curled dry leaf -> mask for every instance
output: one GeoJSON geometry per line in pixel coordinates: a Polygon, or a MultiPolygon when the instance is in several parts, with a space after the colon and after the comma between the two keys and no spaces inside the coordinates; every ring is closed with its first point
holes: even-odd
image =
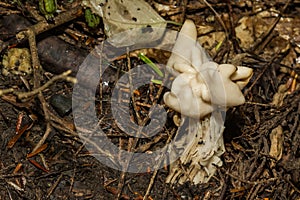
{"type": "Polygon", "coordinates": [[[283,150],[283,145],[284,139],[283,130],[281,126],[279,126],[272,130],[272,131],[270,135],[271,145],[269,155],[277,160],[277,161],[281,159],[283,150]]]}
{"type": "Polygon", "coordinates": [[[240,46],[244,49],[246,49],[250,48],[253,43],[254,45],[255,39],[255,38],[259,38],[263,33],[267,31],[268,25],[268,23],[263,20],[260,16],[253,16],[249,17],[248,16],[241,18],[238,23],[238,25],[235,29],[236,35],[240,42],[240,46]]]}

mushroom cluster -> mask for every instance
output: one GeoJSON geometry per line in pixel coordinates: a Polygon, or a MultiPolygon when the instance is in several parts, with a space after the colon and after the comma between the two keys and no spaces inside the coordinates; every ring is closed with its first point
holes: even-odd
{"type": "Polygon", "coordinates": [[[186,20],[179,34],[171,55],[167,64],[167,69],[176,77],[172,84],[171,91],[164,95],[164,102],[170,107],[181,114],[181,123],[175,138],[176,151],[170,153],[179,154],[180,159],[171,165],[170,175],[166,178],[168,183],[182,183],[190,181],[196,184],[207,182],[216,170],[216,166],[221,166],[222,164],[220,157],[225,151],[223,140],[224,120],[223,115],[227,108],[240,105],[244,103],[245,99],[241,91],[249,81],[252,75],[252,69],[240,66],[235,66],[231,64],[218,64],[212,61],[201,46],[197,41],[197,32],[195,24],[190,20],[186,20]]]}

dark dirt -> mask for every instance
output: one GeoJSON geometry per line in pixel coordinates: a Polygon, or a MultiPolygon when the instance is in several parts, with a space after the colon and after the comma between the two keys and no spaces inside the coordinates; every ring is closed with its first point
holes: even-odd
{"type": "MultiPolygon", "coordinates": [[[[222,158],[223,164],[208,183],[196,185],[189,184],[169,186],[165,181],[169,169],[166,167],[158,171],[148,199],[160,200],[165,199],[201,200],[210,199],[291,199],[300,200],[300,98],[299,79],[290,73],[300,74],[300,35],[299,24],[300,1],[217,1],[213,0],[208,2],[217,12],[227,29],[229,41],[224,42],[218,50],[218,37],[210,35],[208,38],[216,37],[215,44],[207,48],[208,42],[200,41],[216,62],[234,62],[253,68],[254,75],[244,92],[247,101],[244,105],[227,110],[224,137],[226,151],[222,158]],[[269,20],[276,20],[278,15],[269,15],[257,23],[268,24],[254,30],[253,41],[250,46],[244,45],[236,32],[239,19],[246,16],[256,16],[263,11],[270,12],[272,9],[291,21],[284,21],[274,29],[268,29],[272,26],[269,20]],[[278,93],[280,85],[286,85],[290,81],[295,81],[295,88],[287,88],[282,99],[273,96],[278,93]],[[273,142],[271,135],[279,132],[278,126],[282,131],[282,137],[273,142]],[[271,150],[278,154],[277,159],[270,155],[271,150]]],[[[49,103],[48,109],[55,117],[46,120],[42,105],[37,96],[21,101],[13,94],[0,95],[0,199],[117,199],[119,182],[124,174],[101,163],[84,147],[85,143],[75,131],[72,112],[60,116],[49,103]],[[50,120],[51,130],[40,153],[32,157],[28,156],[46,132],[50,120]],[[18,117],[23,119],[20,128],[16,128],[19,123],[18,117]],[[20,136],[16,138],[16,129],[20,136]]],[[[41,34],[37,37],[39,54],[44,71],[42,76],[41,85],[59,73],[71,68],[75,74],[78,66],[92,49],[104,39],[102,23],[98,27],[100,31],[88,29],[82,16],[72,21],[41,34]],[[50,49],[47,40],[52,44],[58,43],[50,49]],[[61,52],[69,52],[62,56],[61,52]],[[68,51],[58,51],[64,48],[68,51]]],[[[176,1],[148,0],[165,19],[181,22],[186,18],[193,19],[199,29],[199,36],[205,36],[212,32],[225,32],[218,18],[205,1],[176,1]],[[157,3],[170,7],[169,11],[157,8],[157,3]],[[202,27],[207,30],[212,27],[212,31],[204,32],[202,27]]],[[[123,149],[127,149],[131,139],[117,126],[110,113],[110,95],[116,80],[123,72],[128,70],[128,60],[123,56],[114,61],[103,78],[103,85],[98,90],[97,98],[102,95],[102,101],[96,100],[98,118],[101,120],[101,126],[112,142],[123,149]]],[[[15,1],[21,4],[2,1],[0,5],[0,28],[1,60],[8,46],[28,47],[27,41],[19,44],[14,37],[16,33],[36,22],[26,8],[30,7],[32,11],[37,10],[38,1],[15,1]],[[20,22],[26,19],[26,23],[20,22]]],[[[120,199],[143,199],[152,176],[152,172],[145,173],[126,173],[120,199]]],[[[152,105],[160,88],[158,84],[150,84],[139,88],[135,95],[141,117],[146,118],[149,112],[147,105],[152,105]]],[[[19,75],[10,74],[6,76],[0,74],[0,89],[13,88],[19,91],[27,91],[32,89],[32,75],[25,76],[21,79],[19,75]]],[[[135,148],[143,147],[143,151],[151,151],[165,144],[168,133],[177,128],[172,121],[174,111],[168,110],[167,122],[160,134],[159,140],[147,148],[143,145],[153,141],[155,137],[148,139],[140,139],[135,148]]],[[[73,85],[66,81],[60,80],[45,89],[42,93],[48,104],[52,95],[63,95],[71,99],[73,85]]],[[[158,52],[148,51],[148,57],[165,64],[168,60],[158,52]]],[[[131,56],[131,68],[144,63],[135,56],[131,56]]],[[[70,1],[60,1],[59,5],[66,10],[71,9],[70,1]]],[[[132,120],[138,121],[136,114],[131,110],[132,120]]],[[[159,98],[157,103],[164,106],[163,99],[159,98]]],[[[178,26],[170,25],[170,28],[178,29],[178,26]]],[[[245,23],[249,27],[255,25],[245,23]]]]}

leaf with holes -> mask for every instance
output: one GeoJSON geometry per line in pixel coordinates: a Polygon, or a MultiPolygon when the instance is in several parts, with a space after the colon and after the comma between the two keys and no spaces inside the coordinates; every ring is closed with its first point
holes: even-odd
{"type": "Polygon", "coordinates": [[[105,32],[109,39],[108,41],[113,45],[117,47],[126,46],[135,44],[139,44],[160,39],[163,35],[165,26],[167,22],[147,3],[143,0],[110,0],[107,2],[104,0],[84,0],[83,5],[90,8],[93,12],[104,18],[103,19],[105,28],[105,32]]]}

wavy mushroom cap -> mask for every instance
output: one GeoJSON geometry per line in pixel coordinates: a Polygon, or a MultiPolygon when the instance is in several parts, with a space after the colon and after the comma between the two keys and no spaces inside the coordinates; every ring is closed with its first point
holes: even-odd
{"type": "Polygon", "coordinates": [[[170,107],[184,115],[189,116],[194,118],[198,117],[202,118],[207,115],[213,112],[214,108],[221,106],[224,107],[231,107],[240,105],[244,103],[245,99],[241,91],[249,81],[253,72],[250,68],[238,66],[238,67],[231,64],[223,64],[219,65],[216,63],[211,61],[204,50],[196,40],[197,34],[195,24],[188,19],[184,24],[179,34],[178,39],[175,44],[171,55],[167,64],[167,67],[170,72],[177,76],[172,84],[171,92],[166,93],[164,96],[165,103],[170,107]]]}
{"type": "Polygon", "coordinates": [[[195,73],[198,71],[197,66],[199,66],[203,63],[208,61],[210,59],[199,43],[197,41],[197,34],[196,27],[193,21],[189,20],[186,20],[182,27],[175,44],[172,50],[172,54],[169,59],[167,64],[167,68],[169,72],[176,76],[182,73],[195,73]],[[196,63],[192,63],[193,60],[196,63]]]}
{"type": "Polygon", "coordinates": [[[241,80],[247,80],[252,76],[251,70],[247,70],[245,74],[243,75],[237,73],[237,68],[233,65],[226,64],[218,65],[213,62],[207,62],[202,67],[202,71],[198,73],[183,73],[176,77],[172,85],[171,92],[164,94],[164,102],[170,107],[186,116],[203,118],[205,116],[211,113],[217,106],[226,107],[231,107],[240,105],[244,103],[245,99],[241,90],[242,84],[238,84],[234,81],[240,82],[244,84],[244,81],[238,81],[241,80]],[[236,78],[235,80],[236,81],[231,80],[232,76],[236,78]]]}
{"type": "MultiPolygon", "coordinates": [[[[181,113],[181,114],[195,118],[202,118],[211,113],[213,110],[212,104],[210,102],[206,102],[202,97],[204,92],[209,93],[208,88],[204,82],[200,83],[194,84],[194,80],[196,80],[196,74],[186,73],[182,73],[174,80],[172,85],[171,92],[164,93],[164,102],[170,107],[176,111],[181,113]],[[195,87],[191,87],[191,85],[194,86],[195,87]]],[[[205,94],[208,95],[210,94],[205,94]]]]}
{"type": "Polygon", "coordinates": [[[240,89],[243,89],[249,82],[253,74],[253,69],[247,67],[239,66],[238,66],[236,71],[230,76],[230,79],[236,83],[238,85],[240,89]]]}

